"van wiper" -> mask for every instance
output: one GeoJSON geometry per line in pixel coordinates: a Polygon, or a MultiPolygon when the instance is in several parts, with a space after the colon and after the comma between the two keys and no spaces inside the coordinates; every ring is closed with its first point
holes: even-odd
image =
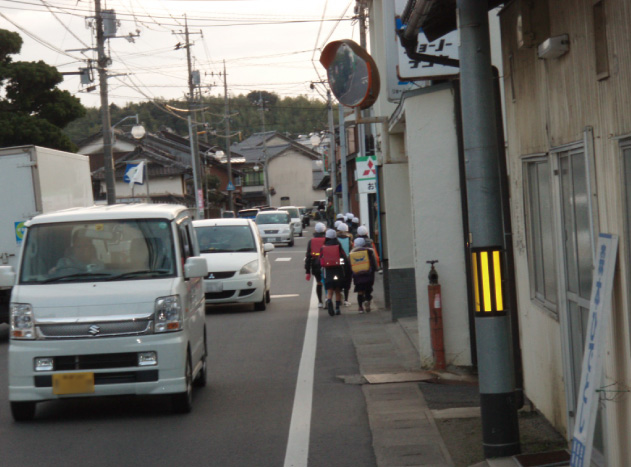
{"type": "Polygon", "coordinates": [[[87,277],[94,278],[106,276],[111,276],[107,273],[85,272],[80,273],[76,273],[57,277],[50,278],[41,282],[48,283],[60,281],[69,279],[82,278],[87,277]]]}
{"type": "Polygon", "coordinates": [[[108,277],[107,280],[110,281],[129,278],[139,276],[146,275],[151,276],[168,274],[171,271],[163,269],[156,270],[152,270],[146,269],[148,270],[139,270],[131,271],[108,277]]]}

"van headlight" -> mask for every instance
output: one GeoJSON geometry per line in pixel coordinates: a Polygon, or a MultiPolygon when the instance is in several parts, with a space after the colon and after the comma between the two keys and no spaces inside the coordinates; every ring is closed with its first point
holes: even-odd
{"type": "Polygon", "coordinates": [[[257,272],[258,271],[259,263],[258,259],[256,259],[244,265],[239,272],[239,274],[252,274],[257,272]]]}
{"type": "Polygon", "coordinates": [[[179,295],[174,295],[170,296],[156,298],[155,305],[154,322],[155,320],[154,331],[156,333],[178,331],[182,329],[182,317],[181,300],[179,295]]]}
{"type": "Polygon", "coordinates": [[[16,303],[11,303],[10,308],[11,337],[14,339],[35,339],[34,321],[33,318],[32,307],[30,304],[16,303]]]}

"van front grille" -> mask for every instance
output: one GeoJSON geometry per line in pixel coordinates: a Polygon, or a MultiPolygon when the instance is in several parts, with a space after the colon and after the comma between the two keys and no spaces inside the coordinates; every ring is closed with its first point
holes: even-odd
{"type": "Polygon", "coordinates": [[[149,334],[152,330],[152,320],[148,319],[141,319],[139,320],[133,320],[106,322],[80,323],[42,324],[37,325],[38,337],[42,339],[63,339],[86,338],[116,337],[149,334]]]}

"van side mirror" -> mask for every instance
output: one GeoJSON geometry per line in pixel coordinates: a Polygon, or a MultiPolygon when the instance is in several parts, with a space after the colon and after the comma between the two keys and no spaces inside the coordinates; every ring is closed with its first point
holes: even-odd
{"type": "Polygon", "coordinates": [[[15,283],[16,278],[16,274],[14,271],[12,266],[0,266],[0,287],[13,287],[15,283]]]}
{"type": "Polygon", "coordinates": [[[201,277],[205,277],[208,273],[208,268],[207,263],[205,258],[201,257],[189,257],[186,261],[184,265],[184,275],[186,279],[193,278],[201,277]]]}

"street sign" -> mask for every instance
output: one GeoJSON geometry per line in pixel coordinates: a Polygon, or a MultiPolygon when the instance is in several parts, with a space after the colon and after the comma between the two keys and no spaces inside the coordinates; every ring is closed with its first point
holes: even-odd
{"type": "Polygon", "coordinates": [[[588,332],[586,338],[574,429],[570,466],[575,467],[591,466],[591,454],[599,400],[599,394],[597,390],[601,383],[608,317],[611,311],[611,299],[615,270],[618,242],[618,236],[609,234],[600,234],[596,251],[596,262],[592,282],[592,286],[589,315],[587,326],[588,332]]]}
{"type": "Polygon", "coordinates": [[[235,189],[235,187],[232,182],[229,182],[226,189],[228,191],[234,191],[235,189]]]}
{"type": "Polygon", "coordinates": [[[358,193],[376,193],[377,179],[377,167],[376,165],[377,159],[375,155],[368,155],[366,156],[360,156],[356,158],[356,170],[358,185],[358,193]]]}
{"type": "Polygon", "coordinates": [[[123,179],[126,183],[143,185],[144,183],[145,161],[133,163],[129,162],[127,163],[125,173],[123,179]]]}
{"type": "MultiPolygon", "coordinates": [[[[416,61],[408,57],[398,37],[396,39],[398,56],[397,75],[400,80],[404,81],[437,79],[459,74],[460,69],[456,67],[416,61]]],[[[445,35],[435,41],[429,41],[421,30],[418,33],[418,43],[415,52],[429,55],[433,55],[445,58],[459,59],[459,32],[456,30],[445,35]]],[[[398,31],[404,27],[401,20],[401,16],[407,4],[407,0],[396,0],[395,5],[395,27],[398,31]]]]}

